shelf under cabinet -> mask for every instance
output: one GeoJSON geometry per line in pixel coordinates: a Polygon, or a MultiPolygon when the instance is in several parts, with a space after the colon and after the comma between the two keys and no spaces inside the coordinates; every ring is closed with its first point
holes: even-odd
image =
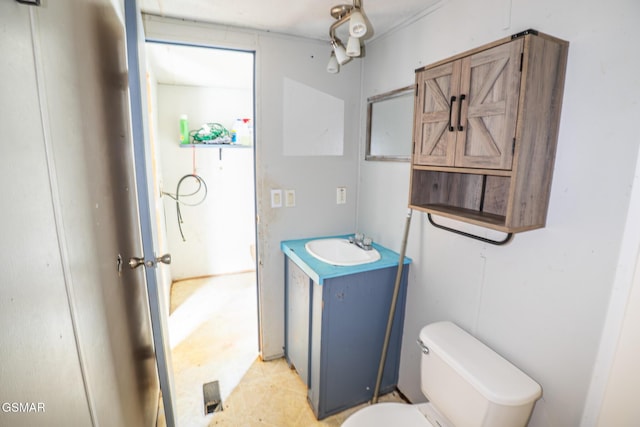
{"type": "Polygon", "coordinates": [[[459,169],[455,168],[413,168],[412,187],[410,206],[415,209],[434,214],[505,232],[513,231],[507,221],[508,204],[512,181],[510,174],[497,174],[493,171],[489,174],[479,173],[479,170],[459,169]]]}
{"type": "Polygon", "coordinates": [[[473,211],[484,212],[501,216],[506,216],[507,204],[511,181],[511,177],[505,176],[424,170],[413,170],[412,189],[410,202],[414,205],[441,205],[467,209],[473,211]]]}

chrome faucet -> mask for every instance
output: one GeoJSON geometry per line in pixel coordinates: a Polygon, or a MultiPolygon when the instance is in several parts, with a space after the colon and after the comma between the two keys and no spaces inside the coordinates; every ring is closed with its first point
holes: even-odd
{"type": "Polygon", "coordinates": [[[356,245],[364,250],[371,250],[373,241],[370,237],[365,237],[363,233],[356,233],[355,236],[350,236],[349,238],[349,242],[356,245]]]}

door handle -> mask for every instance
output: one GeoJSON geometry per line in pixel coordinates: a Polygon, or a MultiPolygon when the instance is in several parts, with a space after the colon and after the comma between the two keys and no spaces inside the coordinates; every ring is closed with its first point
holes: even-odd
{"type": "Polygon", "coordinates": [[[156,257],[156,262],[160,262],[166,264],[171,264],[171,255],[167,253],[157,258],[156,257]]]}
{"type": "Polygon", "coordinates": [[[456,96],[451,96],[450,100],[449,111],[449,118],[448,123],[449,131],[452,132],[454,131],[454,127],[453,127],[451,122],[452,116],[453,103],[456,101],[456,96]]]}
{"type": "Polygon", "coordinates": [[[154,267],[158,263],[171,264],[171,254],[165,254],[159,257],[154,260],[145,261],[144,258],[138,257],[131,257],[128,263],[131,269],[134,269],[142,265],[149,267],[154,267]]]}
{"type": "Polygon", "coordinates": [[[458,107],[458,123],[457,130],[459,131],[463,131],[464,128],[463,127],[461,124],[461,112],[463,100],[467,99],[465,98],[467,97],[463,94],[461,94],[460,97],[460,101],[458,107]]]}
{"type": "Polygon", "coordinates": [[[134,269],[140,266],[145,264],[144,258],[135,257],[131,257],[128,263],[131,269],[134,269]]]}

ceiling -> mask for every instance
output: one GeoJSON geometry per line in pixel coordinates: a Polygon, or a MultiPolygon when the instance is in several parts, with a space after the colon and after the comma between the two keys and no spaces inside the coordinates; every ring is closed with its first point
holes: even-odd
{"type": "Polygon", "coordinates": [[[221,87],[237,89],[253,89],[253,54],[238,51],[149,42],[145,48],[147,64],[160,84],[207,87],[221,87]]]}
{"type": "MultiPolygon", "coordinates": [[[[341,4],[353,4],[348,0],[296,0],[138,0],[143,13],[254,29],[326,41],[329,50],[329,28],[336,20],[329,14],[332,7],[341,4]]],[[[153,43],[147,43],[147,54],[148,64],[159,83],[163,84],[246,89],[251,88],[253,83],[253,55],[245,53],[214,49],[153,43]]],[[[371,27],[364,40],[370,40],[431,11],[436,5],[447,0],[361,0],[362,10],[371,27]]]]}
{"type": "MultiPolygon", "coordinates": [[[[322,40],[329,40],[329,28],[335,20],[330,14],[331,7],[342,4],[352,4],[349,0],[343,1],[331,0],[160,0],[139,0],[140,6],[143,12],[156,15],[189,19],[205,22],[249,28],[322,40]]],[[[373,30],[366,38],[372,39],[425,12],[442,0],[361,0],[362,9],[373,30]]]]}

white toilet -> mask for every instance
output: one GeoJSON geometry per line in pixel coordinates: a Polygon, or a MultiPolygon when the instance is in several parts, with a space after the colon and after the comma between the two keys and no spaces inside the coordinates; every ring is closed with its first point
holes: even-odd
{"type": "Polygon", "coordinates": [[[542,394],[541,386],[509,362],[472,336],[451,322],[436,322],[421,329],[419,343],[423,349],[421,365],[421,390],[430,402],[421,404],[381,403],[364,408],[351,415],[341,427],[387,427],[391,426],[416,427],[515,427],[526,426],[535,402],[542,394]]]}

